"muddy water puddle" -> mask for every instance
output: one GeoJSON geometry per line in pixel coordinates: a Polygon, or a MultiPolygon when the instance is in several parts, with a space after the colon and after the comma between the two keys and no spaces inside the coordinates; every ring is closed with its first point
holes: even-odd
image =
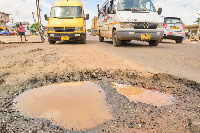
{"type": "Polygon", "coordinates": [[[17,110],[20,111],[20,114],[26,116],[34,118],[45,118],[51,120],[56,124],[61,125],[65,127],[70,129],[79,130],[91,128],[103,123],[106,121],[113,119],[113,117],[110,111],[110,105],[107,105],[105,92],[98,85],[93,82],[86,81],[84,82],[71,82],[67,83],[55,84],[29,90],[20,95],[14,99],[14,105],[17,110]]]}
{"type": "Polygon", "coordinates": [[[137,86],[123,85],[125,84],[112,83],[112,87],[117,89],[118,93],[120,93],[122,95],[126,96],[129,100],[130,101],[136,102],[140,102],[153,105],[153,106],[162,107],[160,106],[170,105],[174,103],[175,98],[169,95],[162,93],[158,91],[153,91],[137,86]]]}

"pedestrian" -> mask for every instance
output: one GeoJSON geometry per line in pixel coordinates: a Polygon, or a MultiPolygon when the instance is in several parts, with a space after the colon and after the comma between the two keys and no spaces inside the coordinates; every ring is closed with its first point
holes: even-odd
{"type": "Polygon", "coordinates": [[[200,39],[200,31],[199,33],[199,41],[200,39]]]}
{"type": "Polygon", "coordinates": [[[190,39],[190,30],[188,33],[188,39],[190,39]]]}
{"type": "Polygon", "coordinates": [[[39,29],[38,29],[40,37],[41,37],[41,41],[44,42],[45,41],[44,36],[44,29],[42,25],[40,25],[39,29]]]}
{"type": "Polygon", "coordinates": [[[25,41],[29,41],[25,39],[27,38],[26,37],[24,29],[25,27],[24,28],[21,22],[20,23],[20,24],[18,28],[19,34],[22,42],[22,37],[24,34],[25,41]]]}

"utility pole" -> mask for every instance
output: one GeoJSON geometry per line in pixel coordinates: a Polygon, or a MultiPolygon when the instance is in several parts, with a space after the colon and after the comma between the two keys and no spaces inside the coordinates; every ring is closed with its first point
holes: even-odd
{"type": "Polygon", "coordinates": [[[41,8],[40,10],[39,0],[36,0],[37,13],[38,21],[38,29],[41,24],[41,18],[40,14],[41,8]]]}

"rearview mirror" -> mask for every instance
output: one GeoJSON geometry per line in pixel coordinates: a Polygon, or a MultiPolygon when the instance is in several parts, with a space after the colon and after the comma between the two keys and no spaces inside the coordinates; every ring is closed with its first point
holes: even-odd
{"type": "Polygon", "coordinates": [[[85,20],[89,20],[89,14],[86,14],[85,20]]]}
{"type": "Polygon", "coordinates": [[[159,8],[157,12],[158,12],[158,15],[161,15],[162,11],[162,8],[159,8]]]}
{"type": "Polygon", "coordinates": [[[45,20],[49,21],[47,20],[49,20],[49,16],[48,18],[46,13],[44,16],[45,20]]]}

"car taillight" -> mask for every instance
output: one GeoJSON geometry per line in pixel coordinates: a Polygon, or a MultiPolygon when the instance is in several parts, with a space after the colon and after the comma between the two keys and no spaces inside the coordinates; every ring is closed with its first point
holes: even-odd
{"type": "Polygon", "coordinates": [[[167,23],[164,23],[164,28],[167,28],[167,23]]]}
{"type": "Polygon", "coordinates": [[[185,30],[185,25],[183,24],[182,25],[182,26],[185,30]]]}

